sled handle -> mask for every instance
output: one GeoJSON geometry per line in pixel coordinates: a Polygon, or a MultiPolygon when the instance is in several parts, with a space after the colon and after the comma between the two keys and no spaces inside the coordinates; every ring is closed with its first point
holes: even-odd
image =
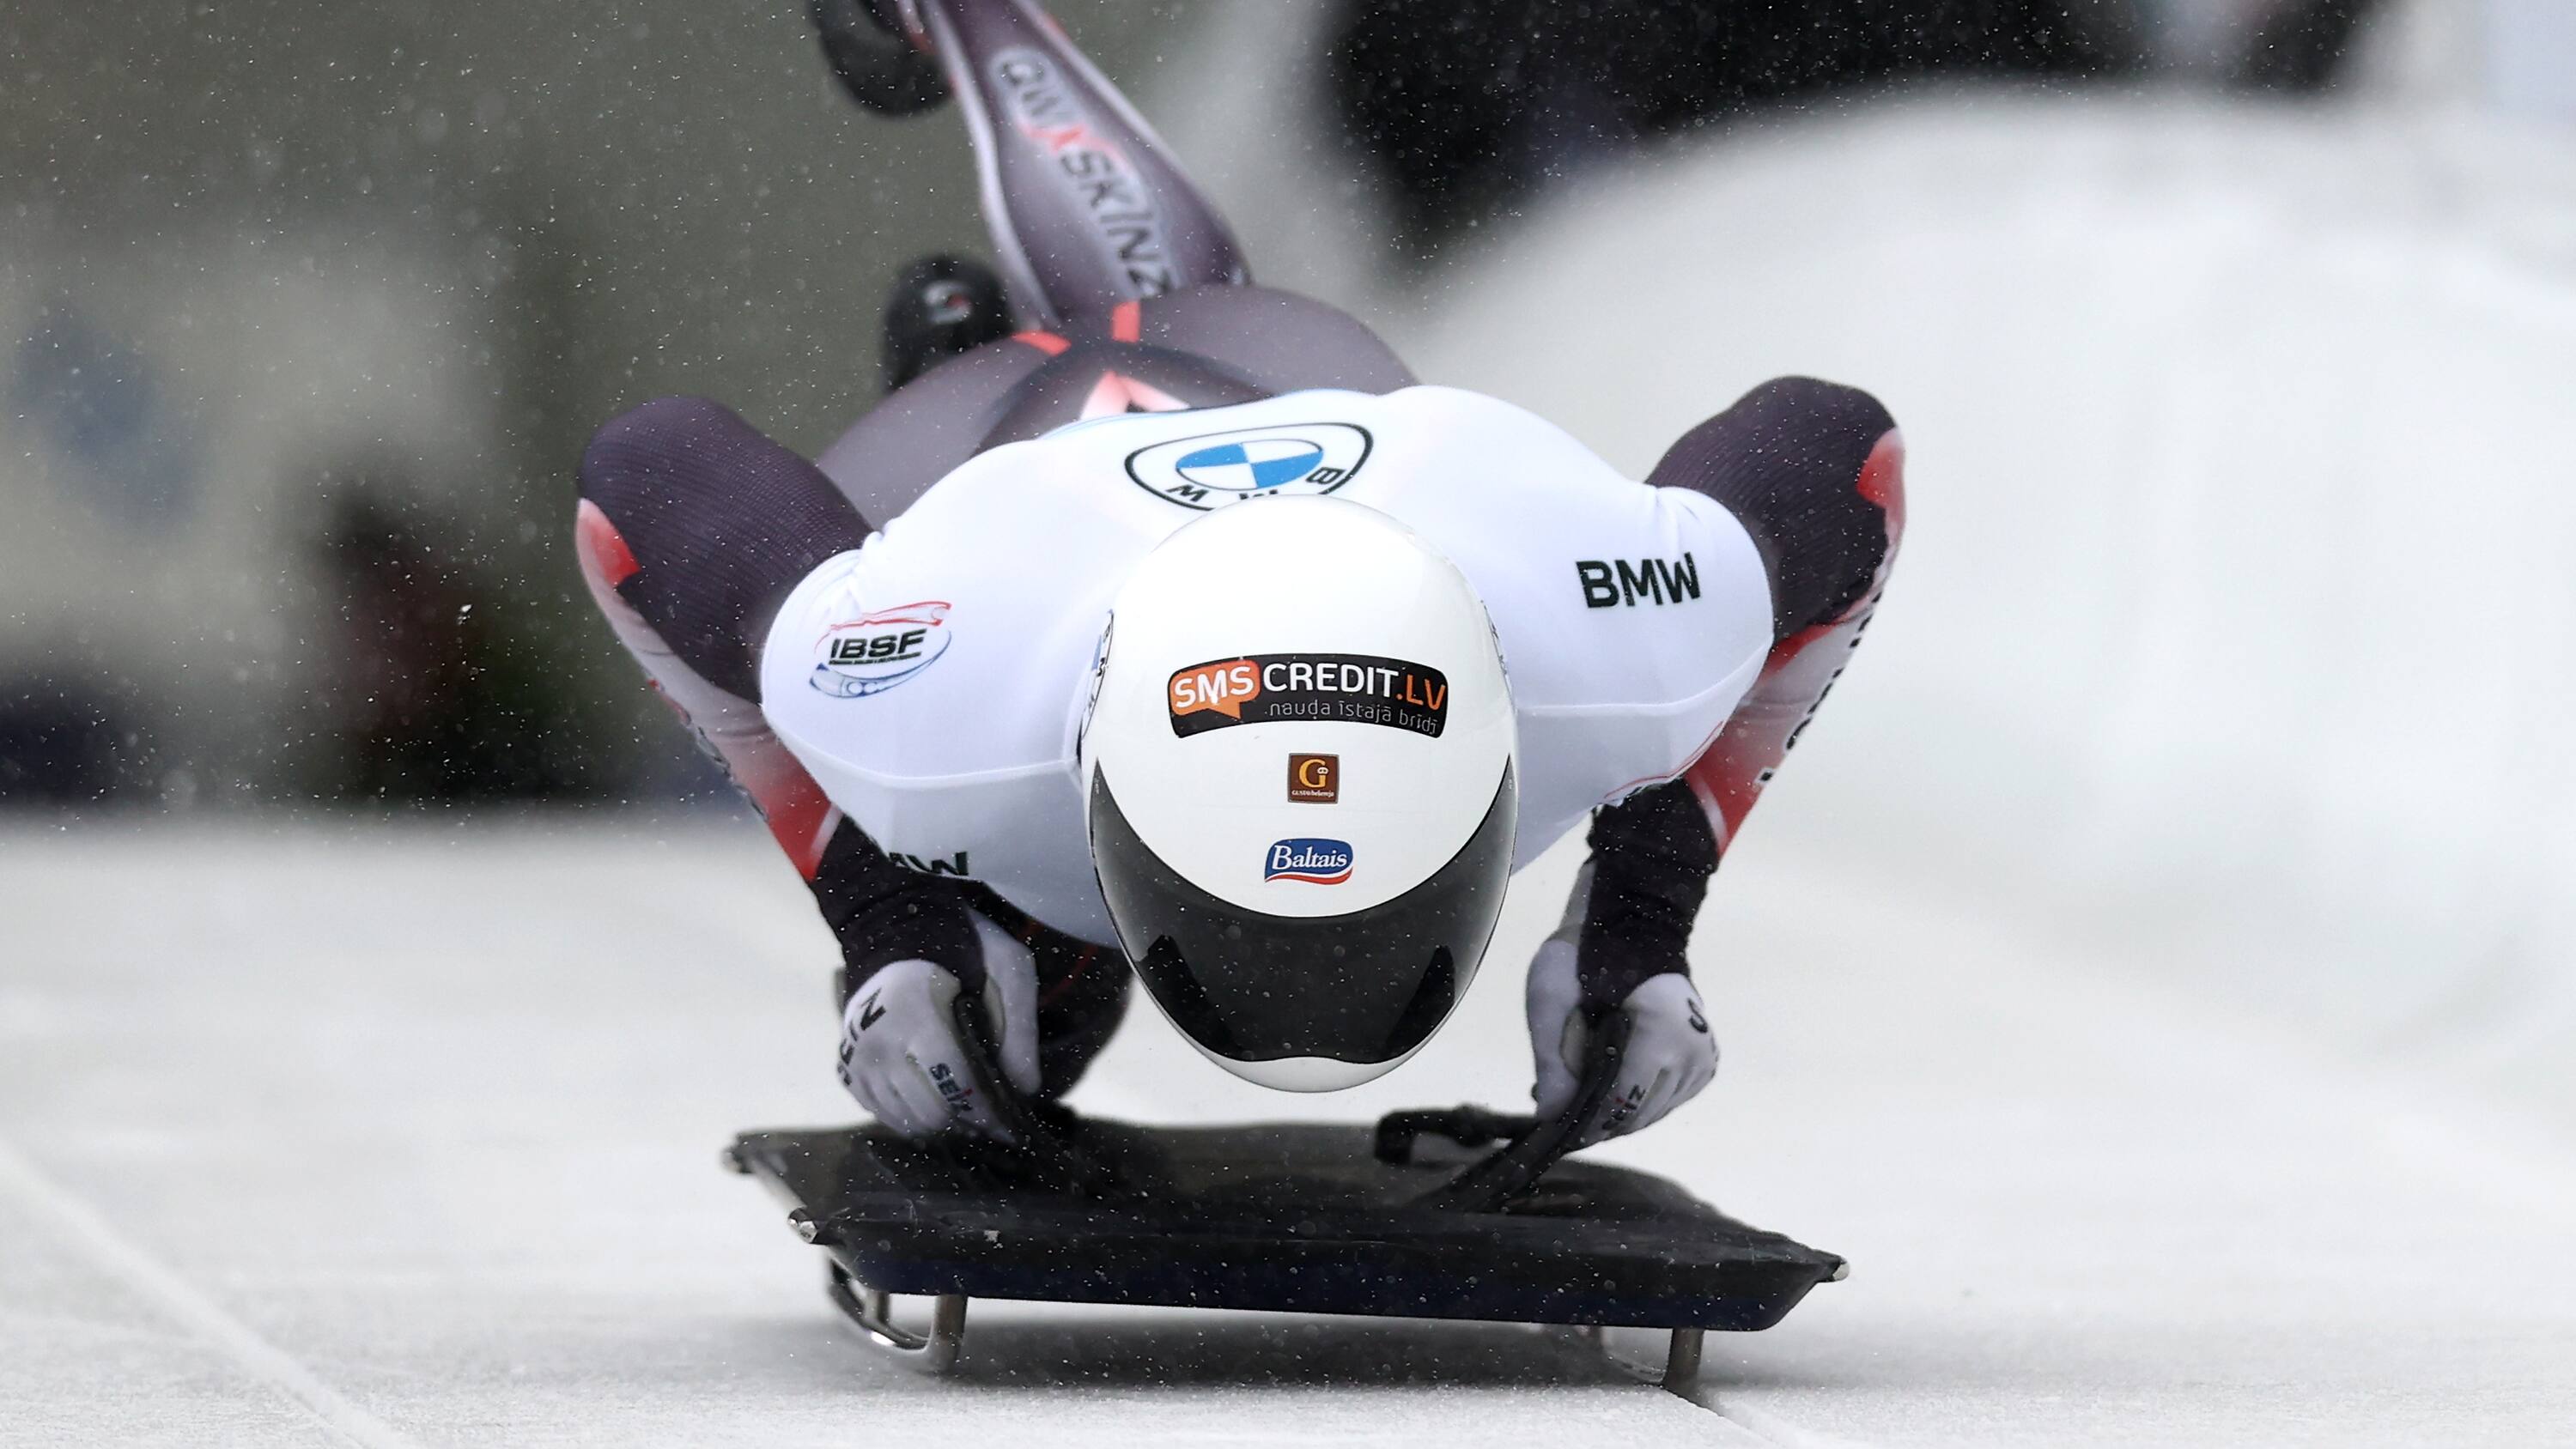
{"type": "MultiPolygon", "coordinates": [[[[1417,1201],[1418,1206],[1469,1212],[1496,1212],[1532,1191],[1544,1175],[1566,1156],[1591,1143],[1613,1105],[1612,1094],[1631,1023],[1625,1012],[1612,1012],[1594,1026],[1585,1071],[1568,1106],[1554,1118],[1543,1121],[1494,1117],[1489,1123],[1526,1121],[1530,1124],[1505,1143],[1417,1201]]],[[[1391,1135],[1400,1135],[1408,1152],[1413,1134],[1390,1118],[1379,1125],[1382,1159],[1391,1135]]],[[[1395,1114],[1399,1117],[1450,1116],[1454,1114],[1395,1114]]],[[[1430,1125],[1416,1121],[1415,1132],[1430,1125]]]]}
{"type": "Polygon", "coordinates": [[[1471,1104],[1454,1108],[1401,1110],[1384,1115],[1376,1126],[1373,1154],[1379,1162],[1398,1165],[1410,1162],[1417,1139],[1426,1132],[1471,1149],[1530,1132],[1538,1123],[1530,1115],[1497,1113],[1471,1104]]]}
{"type": "Polygon", "coordinates": [[[986,1088],[986,1108],[1011,1136],[1011,1142],[987,1144],[1034,1175],[1049,1188],[1094,1197],[1116,1196],[1125,1189],[1114,1171],[1075,1145],[1012,1087],[1004,1071],[991,1024],[975,993],[959,992],[953,1007],[959,1037],[973,1070],[986,1088]]]}

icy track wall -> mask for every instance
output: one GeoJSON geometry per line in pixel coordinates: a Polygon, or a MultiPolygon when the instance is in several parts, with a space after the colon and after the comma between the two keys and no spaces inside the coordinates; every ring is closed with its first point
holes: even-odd
{"type": "MultiPolygon", "coordinates": [[[[2000,910],[2049,914],[2176,985],[2286,1014],[2342,1051],[2471,1081],[2576,1124],[2576,769],[2568,750],[2576,612],[2567,543],[2576,533],[2576,164],[2551,137],[2354,114],[1996,96],[1913,101],[1665,150],[1563,192],[1444,271],[1364,299],[1347,252],[1298,247],[1262,275],[1360,302],[1425,376],[1529,405],[1639,476],[1671,438],[1767,376],[1799,371],[1869,386],[1906,430],[1912,515],[1905,555],[1871,637],[1748,831],[1744,849],[1826,849],[1851,860],[1853,890],[1933,887],[2000,910]]],[[[1264,263],[1269,211],[1335,193],[1326,149],[1245,166],[1216,183],[1264,263]]],[[[1244,126],[1242,111],[1174,125],[1175,140],[1244,126]]],[[[1312,217],[1281,216],[1278,231],[1313,234],[1312,217]]]]}

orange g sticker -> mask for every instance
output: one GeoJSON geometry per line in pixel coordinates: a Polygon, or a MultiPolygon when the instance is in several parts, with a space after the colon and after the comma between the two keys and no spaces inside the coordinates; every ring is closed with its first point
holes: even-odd
{"type": "Polygon", "coordinates": [[[1288,758],[1287,798],[1293,802],[1337,804],[1339,789],[1338,756],[1333,754],[1292,753],[1288,758]]]}

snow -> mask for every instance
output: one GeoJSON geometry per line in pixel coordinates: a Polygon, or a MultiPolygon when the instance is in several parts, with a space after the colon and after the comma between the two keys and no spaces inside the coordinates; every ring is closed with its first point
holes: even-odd
{"type": "Polygon", "coordinates": [[[2456,120],[1993,96],[1975,105],[1917,103],[1704,152],[1679,149],[1570,195],[1463,266],[1401,344],[1426,374],[1533,405],[1629,468],[1763,376],[1797,370],[1868,385],[1907,429],[1911,510],[1906,552],[1865,649],[1755,827],[1871,856],[1871,878],[1936,869],[2003,909],[2038,901],[2163,948],[2157,972],[2281,1015],[2345,1049],[2438,1069],[2576,1130],[2575,780],[2562,747],[2576,630],[2559,542],[2576,524],[2561,434],[2576,384],[2576,160],[2550,138],[2456,120]],[[1605,303],[1601,282],[1638,256],[1693,256],[1688,279],[1634,305],[1690,356],[1688,366],[1640,366],[1632,311],[1605,303]]]}
{"type": "MultiPolygon", "coordinates": [[[[2328,1056],[2158,984],[2137,953],[2043,914],[1988,915],[1942,889],[1856,884],[1838,860],[1747,844],[1707,932],[1727,1061],[1707,1099],[1611,1155],[1675,1175],[1747,1217],[1849,1255],[1855,1267],[1769,1334],[1714,1340],[1701,1405],[1630,1382],[1563,1339],[1510,1328],[976,1305],[961,1381],[928,1382],[868,1357],[820,1300],[820,1254],[795,1240],[770,1197],[713,1164],[734,1129],[847,1120],[829,1068],[828,938],[755,826],[636,822],[582,828],[362,829],[0,836],[0,917],[13,923],[0,993],[0,1405],[0,1444],[821,1444],[892,1433],[1045,1434],[1066,1444],[2539,1443],[2576,1421],[2576,1159],[2434,1089],[2328,1056]]],[[[1544,861],[1460,1017],[1416,1062],[1361,1092],[1289,1104],[1356,1118],[1396,1103],[1507,1102],[1525,1086],[1516,979],[1573,861],[1544,861]]],[[[1076,1100],[1091,1110],[1191,1120],[1278,1114],[1283,1101],[1217,1073],[1142,1008],[1076,1100]]]]}
{"type": "MultiPolygon", "coordinates": [[[[0,1445],[333,1443],[326,1421],[360,1444],[816,1444],[979,1421],[1000,1430],[1044,1418],[1063,1442],[1481,1444],[1515,1423],[1669,1440],[1703,1416],[1537,1336],[1496,1326],[1432,1328],[977,1308],[965,1383],[932,1385],[868,1359],[821,1301],[819,1255],[796,1240],[766,1193],[715,1168],[715,1152],[737,1128],[846,1120],[855,1114],[830,1077],[829,943],[792,874],[753,826],[662,836],[631,825],[565,834],[298,832],[277,837],[10,838],[0,846],[0,916],[14,924],[0,995],[0,1405],[0,1445]]],[[[1131,1083],[1154,1054],[1126,1052],[1131,1083]]]]}

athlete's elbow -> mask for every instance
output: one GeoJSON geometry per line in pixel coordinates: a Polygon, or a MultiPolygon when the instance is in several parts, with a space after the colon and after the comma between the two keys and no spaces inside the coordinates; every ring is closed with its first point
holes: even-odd
{"type": "Polygon", "coordinates": [[[723,405],[699,396],[669,396],[646,402],[615,417],[595,432],[582,456],[577,475],[582,496],[607,507],[613,497],[631,490],[641,479],[669,474],[675,461],[733,430],[748,430],[742,420],[723,405]]]}
{"type": "Polygon", "coordinates": [[[1817,431],[1846,432],[1874,440],[1898,427],[1892,412],[1876,396],[1859,387],[1803,375],[1785,375],[1758,385],[1741,400],[1764,412],[1804,419],[1817,431]]]}

